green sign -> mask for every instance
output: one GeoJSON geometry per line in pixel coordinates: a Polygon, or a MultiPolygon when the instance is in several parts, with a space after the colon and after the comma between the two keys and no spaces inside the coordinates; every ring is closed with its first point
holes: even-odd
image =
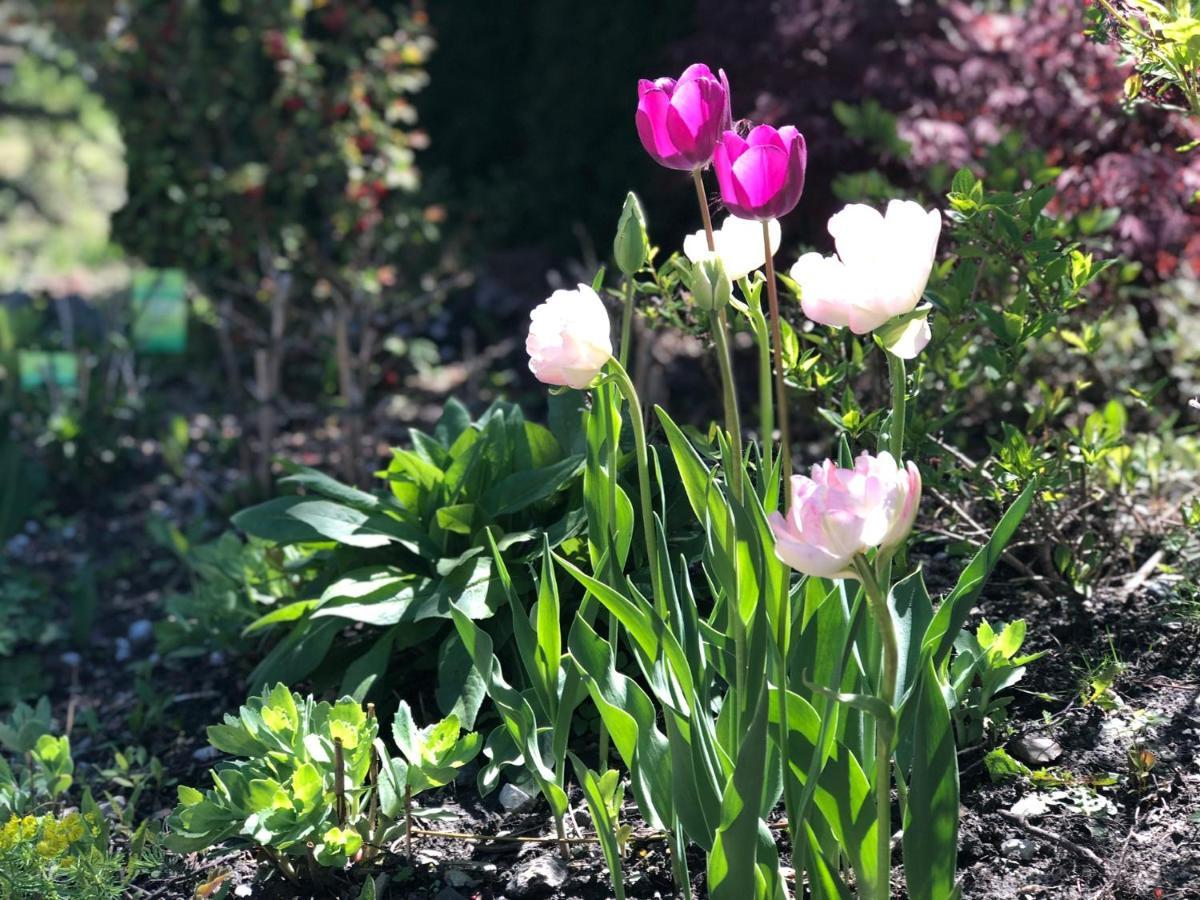
{"type": "Polygon", "coordinates": [[[133,319],[133,337],[135,348],[142,353],[182,354],[186,348],[187,330],[186,278],[180,269],[140,271],[134,274],[132,286],[133,319]]]}
{"type": "Polygon", "coordinates": [[[74,354],[66,352],[56,352],[21,350],[18,354],[19,379],[22,390],[28,391],[51,385],[64,394],[75,395],[78,391],[78,360],[74,354]]]}

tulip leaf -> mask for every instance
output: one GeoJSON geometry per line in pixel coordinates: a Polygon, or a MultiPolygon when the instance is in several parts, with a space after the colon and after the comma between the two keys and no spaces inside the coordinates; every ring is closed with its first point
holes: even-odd
{"type": "Polygon", "coordinates": [[[569,654],[582,671],[589,694],[610,734],[613,746],[630,773],[631,785],[640,812],[651,828],[664,828],[674,820],[670,759],[667,739],[657,727],[657,712],[650,698],[638,684],[616,670],[613,649],[581,618],[576,618],[568,637],[569,654]]]}
{"type": "Polygon", "coordinates": [[[904,865],[909,895],[914,900],[939,900],[954,896],[959,810],[958,764],[952,721],[933,661],[926,657],[914,688],[914,707],[912,737],[912,763],[903,828],[904,865]]]}
{"type": "MultiPolygon", "coordinates": [[[[621,847],[617,839],[618,822],[610,810],[610,797],[606,797],[602,784],[606,780],[588,767],[572,752],[570,758],[594,823],[597,838],[609,872],[615,900],[625,900],[621,847]]],[[[616,772],[611,771],[605,774],[616,776],[616,772]]]]}
{"type": "Polygon", "coordinates": [[[979,550],[961,574],[955,586],[942,602],[931,622],[923,642],[923,649],[932,654],[933,663],[940,669],[948,659],[955,640],[986,581],[1007,545],[1015,534],[1036,495],[1037,480],[1030,482],[1001,518],[988,542],[979,550]]]}

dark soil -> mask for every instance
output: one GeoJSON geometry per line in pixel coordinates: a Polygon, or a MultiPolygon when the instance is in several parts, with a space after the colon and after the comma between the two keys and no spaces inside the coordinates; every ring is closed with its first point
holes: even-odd
{"type": "MultiPolygon", "coordinates": [[[[961,751],[962,813],[960,864],[965,900],[1007,900],[1011,898],[1200,898],[1200,609],[1183,602],[1180,582],[1152,578],[1128,592],[1122,579],[1098,589],[1092,598],[1051,600],[1024,588],[1014,573],[1001,565],[977,612],[994,623],[1024,616],[1029,626],[1025,651],[1048,650],[1018,685],[1007,725],[984,746],[961,751]],[[1024,779],[992,784],[982,760],[988,749],[1034,734],[1053,738],[1063,748],[1047,783],[1037,788],[1024,779]],[[1087,676],[1117,661],[1110,692],[1094,700],[1087,676]],[[1041,798],[1041,809],[1030,812],[1030,798],[1041,798]]],[[[200,464],[182,479],[167,476],[152,453],[124,479],[120,506],[100,498],[72,519],[70,529],[44,528],[8,547],[21,565],[60,579],[85,557],[93,562],[102,612],[88,647],[55,646],[45,659],[56,716],[63,723],[70,713],[78,783],[104,784],[97,771],[111,765],[114,751],[137,744],[161,761],[167,776],[141,794],[136,816],[164,819],[175,802],[176,784],[203,785],[210,763],[203,729],[243,701],[248,662],[210,654],[184,660],[159,658],[151,645],[134,646],[131,658],[119,661],[114,650],[134,620],[158,618],[164,593],[186,586],[186,576],[171,554],[147,538],[147,517],[162,514],[183,524],[198,518],[221,523],[226,513],[211,500],[225,495],[233,470],[200,464]],[[78,670],[58,656],[64,650],[82,654],[78,670]],[[229,472],[196,482],[200,470],[229,472]]],[[[466,780],[429,801],[445,807],[449,818],[422,822],[427,830],[546,839],[520,842],[421,836],[410,861],[401,844],[383,858],[384,897],[482,900],[521,896],[596,900],[609,896],[607,872],[596,845],[574,842],[562,886],[520,893],[508,885],[530,866],[558,867],[558,851],[544,803],[517,814],[502,810],[495,795],[481,800],[466,780]]],[[[138,883],[144,897],[191,897],[197,886],[221,872],[228,873],[229,897],[357,897],[359,886],[333,880],[308,893],[293,886],[242,850],[181,858],[168,854],[159,870],[138,883]]],[[[626,893],[633,898],[672,897],[671,867],[665,843],[641,826],[633,809],[626,810],[635,831],[626,871],[626,893]]],[[[324,437],[300,433],[285,441],[293,458],[316,462],[326,452],[324,437]]],[[[576,837],[590,827],[581,797],[572,796],[576,837]]],[[[703,860],[698,853],[690,862],[695,896],[703,896],[703,860]]],[[[113,783],[112,794],[128,793],[113,783]]]]}

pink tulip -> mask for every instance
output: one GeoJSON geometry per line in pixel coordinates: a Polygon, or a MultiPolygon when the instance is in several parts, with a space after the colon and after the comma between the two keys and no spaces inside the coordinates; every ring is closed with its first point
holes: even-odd
{"type": "Polygon", "coordinates": [[[549,385],[566,386],[581,390],[589,387],[612,356],[611,329],[608,314],[600,298],[591,287],[581,284],[574,290],[557,290],[544,302],[533,310],[526,344],[530,369],[539,380],[549,385]]]}
{"type": "Polygon", "coordinates": [[[896,320],[913,312],[921,300],[933,266],[942,223],[938,210],[926,211],[916,202],[892,200],[883,215],[869,205],[849,204],[829,219],[828,231],[834,238],[837,254],[831,257],[807,252],[791,267],[791,278],[800,285],[802,309],[810,319],[829,326],[848,327],[858,335],[881,329],[880,336],[890,351],[901,358],[913,359],[930,340],[930,328],[924,317],[896,320]]]}
{"type": "Polygon", "coordinates": [[[803,191],[807,158],[806,140],[793,126],[786,126],[777,130],[771,126],[759,125],[744,139],[731,130],[725,132],[718,143],[712,160],[723,202],[733,215],[745,219],[767,220],[784,216],[795,208],[803,191]]]}
{"type": "Polygon", "coordinates": [[[810,477],[796,475],[791,478],[792,503],[788,516],[773,512],[768,520],[776,539],[776,555],[784,563],[806,575],[831,578],[854,578],[853,560],[872,548],[893,549],[903,542],[913,525],[921,492],[921,477],[914,463],[910,462],[902,469],[886,450],[875,457],[866,452],[861,454],[853,468],[841,468],[828,460],[812,468],[810,477]]]}
{"type": "Polygon", "coordinates": [[[679,170],[693,170],[707,166],[713,157],[714,149],[722,131],[732,125],[728,83],[723,70],[715,78],[708,66],[698,63],[689,66],[677,80],[669,78],[639,81],[636,124],[639,137],[646,151],[664,167],[679,170]]]}

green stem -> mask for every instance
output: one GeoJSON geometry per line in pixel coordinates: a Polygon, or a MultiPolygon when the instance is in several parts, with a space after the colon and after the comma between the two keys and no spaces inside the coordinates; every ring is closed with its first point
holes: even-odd
{"type": "Polygon", "coordinates": [[[734,459],[731,468],[731,484],[734,498],[740,503],[743,498],[742,476],[743,462],[743,445],[729,349],[727,337],[727,322],[726,309],[719,309],[714,319],[713,332],[716,344],[718,360],[722,373],[724,404],[728,418],[726,424],[734,459]]]}
{"type": "MultiPolygon", "coordinates": [[[[888,436],[888,448],[897,466],[904,467],[903,456],[906,428],[906,404],[907,400],[906,373],[904,360],[890,352],[884,351],[887,358],[892,397],[892,412],[888,436]]],[[[897,556],[902,571],[906,562],[905,552],[903,544],[877,561],[880,583],[886,586],[890,585],[893,558],[897,556]]]]}
{"type": "Polygon", "coordinates": [[[623,311],[619,352],[619,360],[623,368],[627,366],[630,345],[632,316],[634,305],[634,279],[630,276],[626,276],[624,280],[625,292],[624,307],[623,311]]]}
{"type": "Polygon", "coordinates": [[[642,411],[636,390],[626,371],[616,359],[611,359],[609,365],[616,386],[630,406],[630,418],[633,431],[644,539],[656,609],[664,622],[669,617],[665,594],[662,589],[660,568],[658,563],[657,536],[652,510],[652,502],[649,473],[649,459],[642,411]]]}
{"type": "Polygon", "coordinates": [[[886,900],[890,897],[891,779],[891,762],[894,710],[893,706],[898,670],[898,643],[890,612],[887,605],[887,595],[865,558],[860,557],[855,560],[855,569],[863,584],[870,611],[875,619],[881,641],[882,667],[877,694],[888,710],[888,718],[876,723],[876,773],[875,778],[878,854],[877,890],[880,900],[886,900]]]}
{"type": "MultiPolygon", "coordinates": [[[[774,407],[772,395],[771,343],[764,318],[761,329],[755,327],[755,334],[759,355],[759,399],[761,423],[760,429],[763,452],[764,468],[767,477],[771,477],[773,466],[774,407]]],[[[791,474],[785,471],[782,476],[786,478],[791,474]]]]}
{"type": "MultiPolygon", "coordinates": [[[[608,544],[608,563],[611,585],[619,584],[620,564],[616,556],[616,536],[619,441],[618,420],[619,412],[615,411],[611,396],[612,386],[602,386],[594,391],[594,405],[602,405],[608,457],[608,515],[606,540],[608,544]]],[[[606,726],[601,719],[598,743],[599,771],[606,771],[609,754],[609,734],[606,726]]],[[[608,613],[608,640],[615,654],[618,640],[618,622],[614,614],[608,613]]],[[[623,339],[622,346],[623,352],[627,342],[623,339]]]]}
{"type": "Polygon", "coordinates": [[[888,448],[897,465],[902,465],[903,452],[906,424],[906,376],[904,360],[894,354],[885,351],[888,364],[892,395],[892,415],[889,427],[889,441],[888,448]]]}
{"type": "MultiPolygon", "coordinates": [[[[774,346],[776,403],[778,410],[779,429],[781,434],[780,449],[785,479],[791,475],[792,468],[786,390],[784,382],[782,337],[779,311],[777,286],[768,224],[765,220],[762,225],[765,255],[765,266],[770,318],[774,346]]],[[[790,511],[791,497],[791,490],[784,489],[785,512],[790,511]]]]}
{"type": "MultiPolygon", "coordinates": [[[[723,387],[723,402],[726,430],[730,437],[732,449],[736,450],[737,464],[735,468],[733,489],[735,497],[740,500],[742,496],[740,469],[742,458],[742,443],[740,417],[729,345],[729,328],[726,310],[722,308],[718,311],[713,330],[723,387]]],[[[708,250],[712,253],[716,251],[715,237],[700,168],[691,172],[705,232],[708,250]]]]}

